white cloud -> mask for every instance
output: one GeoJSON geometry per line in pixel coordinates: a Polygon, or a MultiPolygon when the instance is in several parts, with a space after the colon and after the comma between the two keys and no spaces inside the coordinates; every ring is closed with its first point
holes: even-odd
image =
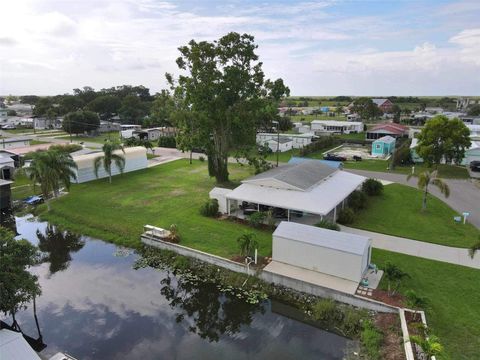
{"type": "MultiPolygon", "coordinates": [[[[363,94],[369,92],[389,94],[407,94],[422,90],[429,94],[437,94],[440,89],[449,93],[457,92],[467,94],[480,88],[478,76],[480,62],[479,49],[479,28],[453,31],[448,42],[426,37],[412,44],[409,38],[415,36],[415,30],[393,22],[394,14],[384,17],[365,15],[332,15],[329,11],[337,5],[331,1],[252,5],[221,3],[206,13],[194,8],[184,10],[178,3],[149,0],[105,0],[96,2],[94,8],[83,2],[69,2],[18,0],[7,4],[8,15],[0,23],[0,46],[5,50],[0,53],[0,93],[30,93],[51,94],[68,92],[73,88],[88,85],[99,88],[123,84],[144,84],[156,92],[165,86],[164,72],[176,72],[175,59],[178,55],[177,48],[192,39],[212,40],[230,31],[247,32],[255,36],[267,76],[284,78],[294,94],[363,94]],[[457,79],[450,76],[451,72],[457,73],[457,79]]],[[[469,2],[459,4],[456,13],[465,8],[476,11],[469,2]]]]}

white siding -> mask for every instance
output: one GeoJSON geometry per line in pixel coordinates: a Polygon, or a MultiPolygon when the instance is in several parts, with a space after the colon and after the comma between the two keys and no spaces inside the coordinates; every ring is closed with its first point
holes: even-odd
{"type": "Polygon", "coordinates": [[[303,268],[358,282],[360,281],[366,267],[365,264],[368,260],[363,256],[301,242],[273,235],[272,256],[273,260],[303,268]]]}

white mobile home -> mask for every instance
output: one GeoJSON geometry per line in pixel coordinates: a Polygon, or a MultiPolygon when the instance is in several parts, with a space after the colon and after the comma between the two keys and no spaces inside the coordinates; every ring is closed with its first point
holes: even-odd
{"type": "MultiPolygon", "coordinates": [[[[72,157],[78,167],[75,171],[77,176],[76,183],[82,183],[98,179],[94,172],[94,162],[97,157],[103,156],[103,152],[95,152],[93,153],[80,155],[72,157]]],[[[124,173],[143,169],[147,168],[147,163],[146,148],[142,147],[132,147],[126,148],[124,154],[121,150],[117,150],[115,153],[125,156],[125,164],[124,173]]],[[[105,178],[109,176],[101,165],[98,172],[98,178],[105,178]]],[[[112,176],[120,174],[119,168],[114,164],[112,164],[112,176]]]]}
{"type": "Polygon", "coordinates": [[[324,133],[343,133],[347,134],[352,133],[359,133],[363,132],[363,122],[347,121],[323,120],[313,120],[311,123],[311,130],[315,132],[324,133]]]}
{"type": "MultiPolygon", "coordinates": [[[[312,142],[314,138],[317,138],[314,133],[310,132],[309,133],[299,134],[280,134],[280,138],[287,138],[292,141],[291,148],[295,149],[302,148],[312,142]]],[[[277,133],[257,133],[256,137],[256,141],[258,145],[263,145],[271,140],[275,140],[279,137],[277,133]]],[[[275,149],[272,149],[272,151],[276,151],[276,143],[275,145],[275,149]]]]}
{"type": "Polygon", "coordinates": [[[272,253],[272,260],[279,262],[337,277],[359,283],[367,270],[370,262],[372,245],[371,239],[359,235],[336,231],[290,222],[281,222],[273,234],[272,253]]]}

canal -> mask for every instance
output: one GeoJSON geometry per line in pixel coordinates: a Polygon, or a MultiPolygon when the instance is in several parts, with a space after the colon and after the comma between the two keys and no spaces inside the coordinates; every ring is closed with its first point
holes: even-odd
{"type": "MultiPolygon", "coordinates": [[[[330,360],[351,358],[357,346],[356,342],[297,320],[301,312],[268,299],[260,304],[248,304],[232,295],[221,293],[214,284],[198,286],[180,283],[171,272],[149,268],[133,269],[133,265],[138,258],[134,252],[102,241],[59,231],[44,222],[40,222],[31,215],[15,218],[17,238],[24,238],[39,246],[44,255],[44,262],[30,270],[39,277],[42,293],[37,299],[37,314],[43,341],[47,346],[40,354],[47,357],[59,351],[66,352],[80,359],[314,359],[330,360]]],[[[36,338],[37,331],[31,306],[18,314],[17,318],[24,333],[36,338]]],[[[3,317],[5,321],[10,323],[12,319],[3,317]]]]}

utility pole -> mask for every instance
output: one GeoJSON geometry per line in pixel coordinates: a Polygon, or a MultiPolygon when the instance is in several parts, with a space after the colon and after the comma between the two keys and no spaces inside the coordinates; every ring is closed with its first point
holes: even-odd
{"type": "Polygon", "coordinates": [[[278,121],[274,121],[271,123],[276,124],[277,134],[277,142],[276,159],[276,167],[280,166],[279,165],[279,142],[280,138],[279,133],[279,123],[278,121]]]}

